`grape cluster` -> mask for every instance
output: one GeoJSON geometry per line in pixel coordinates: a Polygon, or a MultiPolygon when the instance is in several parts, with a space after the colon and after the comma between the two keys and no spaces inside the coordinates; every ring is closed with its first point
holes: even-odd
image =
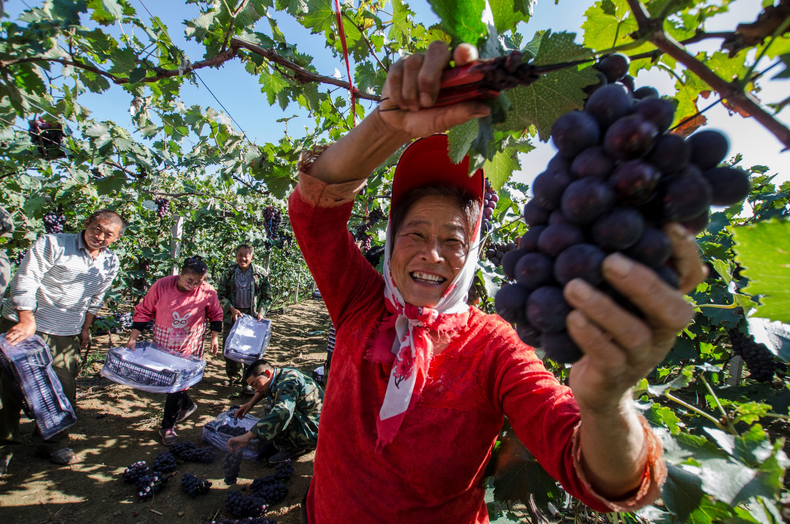
{"type": "Polygon", "coordinates": [[[163,197],[159,197],[154,201],[158,208],[157,211],[159,218],[163,218],[167,215],[169,208],[169,200],[163,197]]]}
{"type": "Polygon", "coordinates": [[[167,473],[177,470],[177,463],[174,455],[169,451],[164,451],[158,453],[151,468],[156,472],[167,473]]]}
{"type": "Polygon", "coordinates": [[[276,474],[260,478],[256,478],[250,486],[254,494],[258,497],[264,500],[267,504],[272,505],[280,502],[285,499],[288,489],[284,483],[279,480],[276,474]]]}
{"type": "Polygon", "coordinates": [[[196,445],[190,441],[181,441],[169,446],[170,453],[179,458],[183,458],[183,453],[192,450],[196,449],[196,445]]]}
{"type": "Polygon", "coordinates": [[[608,294],[625,309],[637,315],[642,315],[630,302],[605,284],[600,267],[608,253],[619,252],[652,268],[668,285],[678,288],[678,275],[668,262],[671,254],[670,240],[659,228],[669,222],[679,222],[692,232],[699,232],[707,226],[710,205],[731,205],[745,198],[750,190],[748,176],[738,168],[716,167],[727,155],[727,138],[715,131],[701,131],[688,138],[666,133],[673,121],[675,108],[672,102],[652,96],[637,100],[621,85],[611,84],[599,88],[588,99],[583,111],[574,111],[561,116],[552,127],[552,139],[559,152],[532,184],[533,198],[524,206],[524,219],[530,229],[522,238],[518,249],[508,254],[502,270],[517,283],[502,287],[495,296],[496,311],[506,320],[516,324],[519,336],[527,344],[544,349],[547,357],[557,362],[572,363],[583,355],[565,330],[565,318],[571,309],[563,296],[563,286],[575,278],[582,278],[608,294]]]}
{"type": "Polygon", "coordinates": [[[127,330],[131,328],[133,321],[133,316],[131,312],[127,312],[125,313],[115,313],[114,316],[115,321],[119,324],[121,328],[127,330]]]}
{"type": "Polygon", "coordinates": [[[293,475],[294,471],[294,467],[291,459],[288,459],[276,465],[275,470],[275,477],[279,480],[286,480],[290,479],[293,475]]]}
{"type": "Polygon", "coordinates": [[[517,249],[518,247],[517,243],[491,243],[487,245],[486,253],[486,258],[496,266],[500,266],[508,253],[517,249]]]}
{"type": "Polygon", "coordinates": [[[32,143],[36,146],[42,157],[47,157],[48,151],[53,151],[57,157],[63,156],[63,152],[60,149],[64,136],[62,127],[59,123],[54,125],[40,118],[28,121],[29,127],[28,134],[32,143]]]}
{"type": "Polygon", "coordinates": [[[259,497],[254,494],[245,496],[238,490],[232,490],[227,493],[225,504],[227,510],[232,516],[239,517],[262,517],[268,508],[265,500],[259,497]]]}
{"type": "Polygon", "coordinates": [[[183,451],[180,456],[184,461],[203,463],[212,463],[216,458],[216,454],[210,447],[202,447],[183,451]]]}
{"type": "Polygon", "coordinates": [[[143,500],[150,498],[156,493],[160,491],[166,484],[168,479],[162,471],[156,469],[156,461],[152,472],[145,461],[139,461],[132,464],[124,470],[123,477],[124,481],[128,483],[135,483],[139,498],[143,500]]]}
{"type": "Polygon", "coordinates": [[[243,435],[248,431],[244,427],[240,426],[234,426],[227,424],[223,424],[217,427],[217,431],[226,435],[229,435],[233,437],[243,435]]]}
{"type": "Polygon", "coordinates": [[[194,498],[201,494],[205,494],[209,492],[212,485],[210,481],[201,479],[189,473],[184,473],[182,476],[181,483],[183,490],[187,492],[191,498],[194,498]]]}
{"type": "Polygon", "coordinates": [[[55,234],[62,233],[67,220],[65,216],[61,214],[59,215],[51,211],[44,215],[43,220],[45,227],[46,233],[51,234],[55,234]]]}
{"type": "Polygon", "coordinates": [[[481,234],[485,235],[493,229],[493,226],[491,220],[498,201],[498,196],[495,191],[491,186],[489,181],[486,178],[485,185],[484,200],[483,217],[481,223],[481,234]]]}
{"type": "Polygon", "coordinates": [[[281,221],[281,212],[273,206],[269,206],[263,210],[263,217],[264,227],[270,239],[276,239],[278,236],[278,231],[281,221]]]}
{"type": "Polygon", "coordinates": [[[132,464],[124,470],[123,477],[125,482],[130,483],[136,483],[138,479],[144,475],[148,474],[149,470],[147,463],[144,461],[139,461],[132,464]]]}
{"type": "Polygon", "coordinates": [[[362,242],[361,249],[363,252],[367,252],[371,248],[372,242],[372,236],[366,232],[371,228],[371,224],[367,222],[356,226],[353,237],[355,241],[362,242]]]}
{"type": "Polygon", "coordinates": [[[242,458],[242,450],[238,450],[235,452],[226,454],[223,459],[222,464],[225,477],[224,478],[224,482],[228,485],[232,485],[236,483],[240,469],[242,458]]]}
{"type": "Polygon", "coordinates": [[[16,254],[9,256],[9,260],[15,265],[18,266],[22,261],[27,253],[27,250],[23,251],[21,251],[16,253],[16,254]]]}
{"type": "Polygon", "coordinates": [[[743,358],[744,362],[749,370],[751,378],[759,382],[767,382],[772,380],[777,370],[781,369],[781,365],[777,363],[769,349],[763,344],[756,343],[752,337],[742,334],[738,328],[728,329],[728,334],[734,353],[743,358]]]}
{"type": "Polygon", "coordinates": [[[156,471],[152,473],[141,476],[137,481],[138,497],[142,500],[146,500],[152,497],[166,486],[168,479],[164,474],[156,471]]]}

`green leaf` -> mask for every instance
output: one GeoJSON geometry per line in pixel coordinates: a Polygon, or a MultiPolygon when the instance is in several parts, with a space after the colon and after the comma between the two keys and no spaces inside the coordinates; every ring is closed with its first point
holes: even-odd
{"type": "Polygon", "coordinates": [[[123,7],[115,0],[89,0],[88,5],[93,11],[91,19],[102,25],[111,25],[117,20],[123,16],[123,7]]]}
{"type": "Polygon", "coordinates": [[[336,17],[333,8],[333,4],[332,0],[308,0],[306,11],[300,13],[303,26],[310,29],[312,33],[322,33],[335,31],[336,17]]]}
{"type": "MultiPolygon", "coordinates": [[[[540,141],[548,141],[552,125],[561,115],[576,109],[582,109],[586,95],[582,90],[585,86],[597,83],[596,72],[590,66],[582,69],[574,68],[565,69],[543,76],[530,86],[520,86],[508,92],[511,108],[504,123],[499,128],[506,131],[523,131],[532,125],[536,126],[540,141]]],[[[574,43],[575,34],[571,33],[547,33],[538,33],[528,47],[537,53],[533,63],[537,65],[553,64],[582,59],[590,56],[589,51],[574,43]]]]}
{"type": "Polygon", "coordinates": [[[110,73],[124,75],[131,73],[137,66],[137,56],[133,49],[127,47],[125,48],[116,48],[111,54],[112,66],[109,70],[110,73]]]}
{"type": "Polygon", "coordinates": [[[528,22],[532,13],[532,8],[537,0],[489,0],[489,4],[494,18],[496,30],[500,34],[510,31],[515,32],[517,25],[521,22],[528,22]]]}
{"type": "Polygon", "coordinates": [[[742,273],[750,281],[744,292],[753,295],[760,295],[761,305],[757,309],[757,316],[790,324],[790,220],[772,220],[753,225],[733,228],[732,232],[735,243],[736,261],[745,268],[742,273]]]}
{"type": "Polygon", "coordinates": [[[784,54],[778,57],[779,61],[784,65],[784,70],[783,70],[772,78],[773,80],[780,79],[785,79],[790,78],[790,53],[784,54]]]}
{"type": "Polygon", "coordinates": [[[702,489],[702,482],[696,474],[674,465],[669,465],[667,479],[662,491],[662,498],[666,506],[677,518],[681,522],[686,522],[690,514],[699,507],[704,498],[704,493],[702,489]]]}
{"type": "Polygon", "coordinates": [[[470,0],[462,2],[455,0],[428,0],[433,10],[441,20],[441,27],[458,42],[464,42],[476,44],[481,37],[487,34],[486,27],[482,20],[482,14],[485,7],[485,0],[470,0]]]}
{"type": "Polygon", "coordinates": [[[520,169],[520,165],[515,150],[506,151],[499,151],[495,154],[493,159],[485,163],[484,169],[486,177],[490,182],[491,186],[496,190],[502,187],[512,175],[516,171],[520,169]]]}
{"type": "Polygon", "coordinates": [[[462,124],[455,126],[449,130],[448,134],[449,150],[449,155],[453,163],[460,163],[468,151],[472,143],[478,135],[478,119],[473,119],[462,124]]]}
{"type": "Polygon", "coordinates": [[[134,70],[129,73],[129,82],[132,84],[139,82],[146,77],[147,71],[146,67],[141,67],[134,70]]]}
{"type": "Polygon", "coordinates": [[[727,459],[712,459],[703,462],[700,468],[700,478],[702,482],[702,487],[706,493],[727,504],[736,505],[754,496],[759,496],[771,499],[774,495],[771,481],[763,476],[756,470],[752,469],[745,465],[736,463],[727,459]]]}

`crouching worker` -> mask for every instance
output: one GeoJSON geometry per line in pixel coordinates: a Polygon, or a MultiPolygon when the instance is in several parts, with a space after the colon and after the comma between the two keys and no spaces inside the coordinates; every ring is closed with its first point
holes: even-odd
{"type": "Polygon", "coordinates": [[[237,419],[245,416],[264,397],[271,399],[273,404],[270,411],[258,421],[252,429],[243,435],[229,439],[227,446],[229,451],[233,452],[244,447],[254,438],[258,438],[265,443],[272,443],[278,449],[277,453],[269,458],[270,463],[278,463],[301,455],[315,449],[317,442],[319,418],[323,402],[323,391],[311,378],[292,368],[282,368],[274,367],[265,360],[261,359],[252,363],[245,372],[244,381],[255,391],[255,395],[234,413],[237,419]]]}

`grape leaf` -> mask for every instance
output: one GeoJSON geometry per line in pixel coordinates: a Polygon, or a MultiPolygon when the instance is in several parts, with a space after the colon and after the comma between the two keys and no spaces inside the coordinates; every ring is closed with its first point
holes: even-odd
{"type": "Polygon", "coordinates": [[[732,231],[735,242],[736,261],[744,267],[743,274],[750,281],[744,292],[753,295],[763,295],[760,299],[761,305],[757,307],[757,316],[790,324],[790,221],[771,220],[753,225],[733,228],[732,231]]]}
{"type": "Polygon", "coordinates": [[[453,0],[429,0],[429,4],[442,21],[441,27],[456,40],[460,42],[477,43],[479,38],[486,33],[486,27],[482,20],[481,15],[485,7],[485,0],[471,0],[460,2],[453,0]]]}
{"type": "Polygon", "coordinates": [[[509,31],[515,31],[517,25],[521,22],[527,22],[530,18],[533,6],[536,0],[489,0],[489,4],[494,18],[496,30],[499,34],[509,31]]]}
{"type": "Polygon", "coordinates": [[[494,156],[492,160],[486,162],[484,167],[485,173],[492,187],[497,190],[503,186],[511,176],[513,172],[520,169],[520,164],[514,150],[506,150],[504,151],[498,151],[494,156]]]}
{"type": "MultiPolygon", "coordinates": [[[[531,85],[518,87],[508,92],[511,105],[506,121],[498,127],[497,131],[523,131],[531,125],[535,125],[540,141],[548,141],[553,123],[562,115],[570,111],[582,108],[585,95],[582,90],[585,86],[597,83],[596,71],[589,67],[581,69],[573,67],[545,75],[531,85]]],[[[563,33],[538,32],[528,47],[536,52],[534,65],[547,65],[583,59],[591,56],[589,51],[574,43],[575,33],[563,33]]]]}
{"type": "Polygon", "coordinates": [[[332,0],[308,0],[307,11],[300,13],[304,27],[310,29],[312,33],[322,33],[334,31],[335,29],[336,16],[333,9],[333,4],[332,0]]]}
{"type": "MultiPolygon", "coordinates": [[[[617,46],[634,42],[631,34],[638,30],[638,25],[635,19],[631,14],[627,0],[608,0],[604,2],[598,2],[586,10],[584,14],[585,20],[581,27],[584,31],[583,38],[584,45],[599,52],[617,46]]],[[[629,55],[637,54],[653,50],[656,47],[651,44],[647,43],[628,50],[629,55]]]]}
{"type": "Polygon", "coordinates": [[[662,491],[662,499],[667,507],[677,518],[679,522],[686,522],[690,514],[699,507],[704,498],[704,493],[702,489],[701,482],[697,475],[678,466],[669,465],[667,469],[668,470],[667,479],[662,491]]]}
{"type": "Polygon", "coordinates": [[[478,119],[473,119],[463,124],[455,126],[449,130],[448,134],[449,150],[449,155],[453,163],[460,163],[463,159],[472,143],[478,135],[478,119]]]}

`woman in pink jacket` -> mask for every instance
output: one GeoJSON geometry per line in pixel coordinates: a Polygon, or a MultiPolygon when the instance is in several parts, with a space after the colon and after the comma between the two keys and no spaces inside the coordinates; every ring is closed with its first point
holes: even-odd
{"type": "MultiPolygon", "coordinates": [[[[200,258],[187,258],[184,263],[179,275],[164,277],[154,283],[140,304],[136,305],[131,332],[127,347],[134,349],[138,337],[149,321],[154,320],[153,341],[160,348],[191,358],[202,358],[206,325],[210,321],[211,337],[211,354],[215,356],[219,347],[219,334],[222,330],[223,312],[215,289],[205,279],[208,267],[200,258]]],[[[175,424],[184,420],[196,410],[197,406],[188,395],[187,390],[167,394],[160,436],[164,444],[170,446],[178,440],[174,428],[175,424]]]]}

